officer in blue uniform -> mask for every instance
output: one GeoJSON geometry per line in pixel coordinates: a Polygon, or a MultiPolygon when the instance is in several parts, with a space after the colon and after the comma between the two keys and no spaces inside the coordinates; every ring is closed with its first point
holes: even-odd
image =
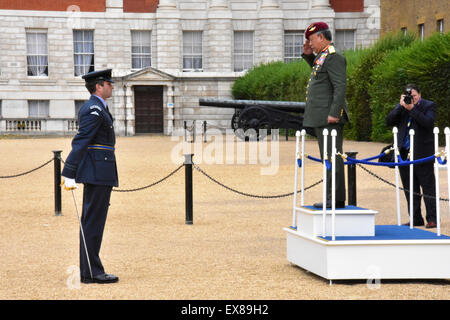
{"type": "Polygon", "coordinates": [[[113,81],[111,77],[111,69],[90,72],[83,76],[86,87],[91,94],[90,98],[80,109],[78,117],[79,129],[72,142],[72,149],[66,160],[62,173],[63,183],[66,190],[71,190],[77,188],[76,183],[83,183],[83,205],[81,223],[84,233],[89,260],[86,257],[86,249],[80,231],[80,274],[82,283],[112,283],[118,281],[118,277],[114,275],[105,273],[99,255],[110,199],[112,187],[118,187],[118,177],[115,156],[115,136],[112,118],[105,100],[111,97],[113,88],[113,81]],[[91,271],[89,267],[90,262],[91,271]]]}

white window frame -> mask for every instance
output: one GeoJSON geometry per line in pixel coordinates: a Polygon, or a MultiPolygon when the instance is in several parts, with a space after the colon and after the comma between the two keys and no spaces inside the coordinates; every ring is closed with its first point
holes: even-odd
{"type": "Polygon", "coordinates": [[[254,64],[254,31],[234,31],[233,51],[234,63],[234,72],[241,72],[246,71],[252,68],[254,64]],[[245,48],[248,43],[252,44],[251,45],[251,52],[246,52],[245,48]],[[246,35],[251,36],[251,40],[246,39],[246,35]],[[242,37],[242,44],[237,42],[242,37]],[[249,64],[248,61],[252,61],[249,64]],[[240,48],[237,47],[240,46],[240,48]]]}
{"type": "Polygon", "coordinates": [[[74,76],[81,76],[87,73],[95,70],[95,38],[94,30],[82,29],[73,29],[73,41],[74,63],[74,76]],[[76,32],[81,32],[82,34],[81,41],[76,38],[76,32]],[[86,39],[86,33],[92,33],[92,41],[86,39]],[[92,47],[92,51],[90,52],[85,48],[89,49],[90,45],[92,47]],[[82,50],[78,51],[77,47],[81,46],[82,50]],[[85,62],[89,60],[89,56],[92,60],[87,63],[85,62]]]}
{"type": "Polygon", "coordinates": [[[49,118],[49,100],[28,100],[28,118],[31,118],[36,119],[34,118],[42,119],[49,118]],[[37,109],[38,110],[33,110],[33,109],[37,109]]]}
{"type": "Polygon", "coordinates": [[[295,61],[300,61],[302,57],[303,44],[304,40],[304,31],[294,31],[288,30],[284,32],[284,62],[287,63],[295,61]],[[289,42],[286,40],[290,38],[294,38],[289,42]],[[296,55],[296,50],[298,50],[298,55],[296,55]]]}
{"type": "Polygon", "coordinates": [[[352,49],[354,50],[356,47],[356,30],[354,29],[337,29],[335,32],[335,40],[334,42],[337,49],[337,50],[341,52],[345,50],[352,49]],[[341,46],[341,42],[338,42],[338,33],[343,33],[344,37],[343,46],[341,46]],[[347,40],[350,36],[351,39],[352,47],[348,47],[347,44],[351,42],[347,40]],[[348,34],[351,33],[351,35],[348,34]]]}
{"type": "Polygon", "coordinates": [[[425,37],[425,26],[423,23],[418,25],[419,36],[422,41],[424,41],[425,37]]]}
{"type": "Polygon", "coordinates": [[[444,19],[438,19],[437,22],[437,31],[442,35],[444,32],[444,19]]]}
{"type": "Polygon", "coordinates": [[[152,32],[149,30],[131,30],[131,46],[132,44],[131,53],[131,70],[139,70],[148,67],[152,66],[152,48],[151,44],[152,32]],[[146,48],[148,48],[148,52],[144,52],[146,48]],[[147,59],[150,63],[145,63],[147,59]],[[139,64],[135,64],[136,61],[139,64]],[[148,43],[145,41],[148,40],[148,43]]]}
{"type": "Polygon", "coordinates": [[[26,29],[26,37],[27,59],[27,75],[31,77],[48,77],[48,41],[47,30],[41,29],[26,29]],[[44,43],[40,43],[40,41],[44,41],[44,43]]]}
{"type": "Polygon", "coordinates": [[[196,71],[203,71],[203,31],[183,31],[183,55],[182,53],[183,59],[182,63],[183,65],[183,72],[196,71]],[[200,43],[196,42],[196,38],[200,35],[200,43]],[[190,66],[186,63],[189,62],[190,66]],[[198,63],[200,61],[196,66],[196,62],[198,63]]]}

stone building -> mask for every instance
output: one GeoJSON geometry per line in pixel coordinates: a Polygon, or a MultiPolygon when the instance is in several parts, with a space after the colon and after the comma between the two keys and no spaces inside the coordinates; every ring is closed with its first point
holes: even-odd
{"type": "Polygon", "coordinates": [[[436,32],[445,33],[450,30],[449,24],[447,20],[450,14],[450,5],[448,0],[430,0],[426,1],[420,0],[380,0],[381,10],[381,35],[389,32],[408,31],[417,33],[422,39],[436,32]]]}
{"type": "Polygon", "coordinates": [[[379,36],[380,23],[379,0],[131,0],[38,0],[22,1],[0,0],[0,122],[0,134],[74,134],[77,129],[77,111],[89,95],[80,76],[90,71],[112,67],[115,84],[114,94],[108,104],[115,119],[116,133],[122,136],[149,133],[171,134],[187,121],[189,125],[196,119],[217,127],[229,128],[233,110],[198,106],[199,97],[231,98],[231,88],[235,79],[257,64],[277,60],[291,61],[300,58],[304,30],[313,21],[326,21],[332,30],[338,50],[371,45],[379,36]]]}

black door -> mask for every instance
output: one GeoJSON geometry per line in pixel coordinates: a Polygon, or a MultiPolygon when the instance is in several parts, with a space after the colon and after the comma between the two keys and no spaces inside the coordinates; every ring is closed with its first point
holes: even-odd
{"type": "Polygon", "coordinates": [[[163,133],[163,86],[134,86],[135,106],[135,133],[163,133]]]}

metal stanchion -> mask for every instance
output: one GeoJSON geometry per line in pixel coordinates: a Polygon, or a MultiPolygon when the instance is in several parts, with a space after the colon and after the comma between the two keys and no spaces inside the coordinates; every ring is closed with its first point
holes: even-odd
{"type": "MultiPolygon", "coordinates": [[[[348,165],[347,173],[348,183],[348,205],[352,205],[355,206],[357,205],[357,201],[356,180],[356,164],[353,163],[348,165]]],[[[355,159],[358,152],[352,151],[348,152],[345,152],[348,157],[355,159]]]]}
{"type": "Polygon", "coordinates": [[[62,150],[55,150],[54,152],[53,150],[54,156],[54,187],[55,209],[55,216],[57,216],[61,215],[61,207],[62,209],[61,202],[61,154],[62,150]]]}
{"type": "Polygon", "coordinates": [[[186,154],[184,155],[185,159],[184,165],[185,167],[185,206],[186,216],[185,223],[188,224],[193,224],[193,198],[192,167],[192,160],[193,154],[186,154]]]}
{"type": "Polygon", "coordinates": [[[207,121],[204,121],[203,124],[203,135],[204,139],[203,140],[205,144],[207,141],[206,130],[207,132],[207,121]]]}

